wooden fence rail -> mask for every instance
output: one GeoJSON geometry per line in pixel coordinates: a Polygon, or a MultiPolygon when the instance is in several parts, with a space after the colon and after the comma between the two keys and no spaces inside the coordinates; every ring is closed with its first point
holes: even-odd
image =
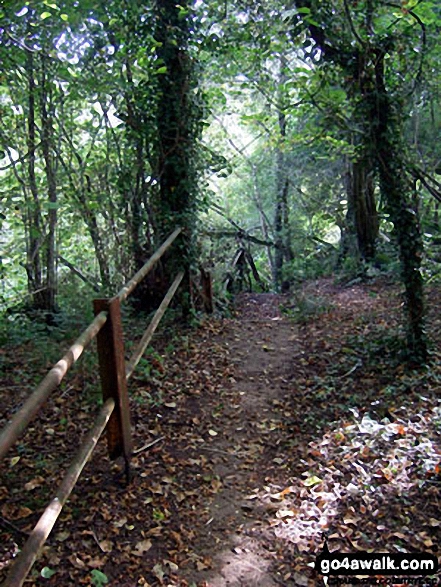
{"type": "Polygon", "coordinates": [[[0,460],[5,456],[8,451],[15,443],[25,430],[28,425],[47,401],[50,395],[59,385],[70,368],[80,357],[84,351],[94,338],[107,320],[107,313],[103,312],[96,316],[94,320],[89,326],[78,338],[68,350],[65,354],[48,373],[36,389],[29,397],[22,406],[16,413],[0,435],[0,460]]]}
{"type": "Polygon", "coordinates": [[[170,247],[183,230],[177,228],[114,298],[94,300],[95,318],[51,370],[12,418],[0,435],[0,459],[4,457],[61,382],[72,365],[77,361],[93,339],[97,337],[97,342],[103,402],[94,424],[86,436],[50,503],[46,508],[15,561],[2,587],[21,587],[39,554],[85,465],[91,456],[102,433],[106,429],[109,457],[113,459],[122,456],[125,462],[127,481],[130,477],[130,458],[132,451],[130,415],[127,382],[143,354],[184,276],[183,271],[177,275],[129,361],[125,364],[123,333],[120,306],[170,247]]]}

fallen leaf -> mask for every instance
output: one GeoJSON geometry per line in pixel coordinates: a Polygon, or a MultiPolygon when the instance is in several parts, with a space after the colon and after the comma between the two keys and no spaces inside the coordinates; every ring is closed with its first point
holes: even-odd
{"type": "Polygon", "coordinates": [[[27,507],[23,506],[21,506],[16,514],[11,518],[17,520],[22,519],[27,517],[33,513],[32,510],[27,507]]]}
{"type": "Polygon", "coordinates": [[[25,484],[24,487],[26,491],[31,491],[36,488],[40,486],[44,481],[45,480],[41,477],[37,477],[33,479],[25,484]]]}
{"type": "Polygon", "coordinates": [[[136,544],[135,549],[132,553],[136,556],[141,556],[151,548],[152,544],[150,540],[146,539],[142,541],[141,541],[136,544]]]}
{"type": "Polygon", "coordinates": [[[113,525],[118,528],[120,528],[124,526],[127,522],[127,518],[125,517],[122,518],[113,522],[113,525]]]}
{"type": "Polygon", "coordinates": [[[86,568],[86,564],[79,558],[74,554],[73,554],[68,557],[69,562],[76,568],[82,570],[86,568]]]}
{"type": "Polygon", "coordinates": [[[295,512],[291,510],[283,509],[285,510],[280,510],[276,513],[276,517],[279,518],[295,517],[295,512]]]}
{"type": "Polygon", "coordinates": [[[164,572],[161,565],[159,564],[155,564],[152,570],[153,574],[157,577],[159,581],[163,581],[162,580],[164,576],[164,572]]]}
{"type": "Polygon", "coordinates": [[[112,551],[114,547],[113,542],[110,540],[104,540],[99,542],[99,545],[102,551],[107,553],[112,552],[112,551]]]}
{"type": "Polygon", "coordinates": [[[70,532],[68,531],[60,531],[62,532],[58,532],[55,536],[56,540],[60,542],[64,542],[66,540],[70,537],[70,532]]]}
{"type": "Polygon", "coordinates": [[[322,483],[322,479],[314,475],[310,477],[309,477],[301,483],[307,487],[311,487],[318,484],[322,483]]]}

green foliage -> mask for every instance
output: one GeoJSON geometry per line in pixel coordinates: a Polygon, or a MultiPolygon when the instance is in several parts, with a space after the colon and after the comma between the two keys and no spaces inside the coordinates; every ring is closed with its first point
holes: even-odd
{"type": "Polygon", "coordinates": [[[93,569],[91,573],[91,582],[94,587],[103,587],[103,586],[108,584],[109,580],[107,576],[101,571],[97,569],[93,569]]]}
{"type": "Polygon", "coordinates": [[[44,567],[41,571],[40,573],[43,578],[46,579],[50,579],[56,572],[55,570],[51,569],[48,567],[44,567]]]}
{"type": "MultiPolygon", "coordinates": [[[[298,1],[293,5],[263,2],[226,5],[222,2],[183,4],[96,3],[82,0],[78,3],[9,4],[3,10],[4,33],[0,37],[0,57],[5,65],[0,83],[1,109],[0,139],[1,301],[3,309],[21,301],[27,292],[45,288],[48,277],[47,232],[52,212],[58,216],[56,249],[102,289],[103,295],[113,293],[141,264],[170,228],[181,222],[187,230],[176,262],[196,269],[199,259],[214,272],[216,291],[221,292],[235,246],[235,227],[208,207],[215,201],[246,234],[274,244],[269,246],[247,243],[262,281],[269,290],[276,279],[290,282],[331,273],[338,259],[338,241],[326,246],[327,233],[345,224],[348,210],[345,176],[348,164],[373,149],[375,125],[369,122],[372,92],[370,48],[384,53],[384,86],[406,121],[406,139],[394,145],[402,163],[407,160],[433,171],[440,157],[438,75],[439,49],[436,28],[440,13],[435,2],[408,2],[399,8],[379,1],[358,3],[346,9],[342,0],[298,1]],[[47,166],[42,146],[45,103],[52,119],[50,136],[57,190],[56,202],[48,195],[47,166]],[[35,82],[35,195],[30,167],[30,54],[35,82]],[[283,226],[277,226],[276,213],[284,182],[287,186],[283,226]],[[277,274],[278,241],[283,242],[282,271],[277,274]],[[319,28],[325,32],[323,48],[312,33],[319,28]],[[219,237],[227,228],[234,235],[219,237]],[[204,231],[196,244],[195,233],[204,231]]],[[[89,289],[58,263],[57,272],[59,327],[52,332],[69,334],[84,312],[90,318],[89,289]]],[[[345,278],[378,270],[395,272],[397,256],[381,243],[371,268],[359,267],[357,253],[345,259],[341,270],[345,278]]],[[[420,183],[417,188],[430,250],[437,237],[438,224],[432,225],[437,213],[426,187],[420,183]]],[[[434,282],[439,276],[437,255],[429,250],[423,275],[434,282]]],[[[1,328],[5,339],[11,326],[8,317],[1,328]]],[[[26,299],[30,304],[39,302],[37,294],[26,299]]],[[[22,323],[24,334],[31,327],[22,323]]]]}

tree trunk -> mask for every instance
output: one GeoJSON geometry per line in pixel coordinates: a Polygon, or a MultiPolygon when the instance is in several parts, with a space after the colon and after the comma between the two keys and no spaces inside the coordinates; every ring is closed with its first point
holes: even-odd
{"type": "MultiPolygon", "coordinates": [[[[84,193],[80,191],[79,196],[82,211],[82,215],[88,228],[93,245],[100,272],[101,284],[104,289],[110,288],[110,271],[105,249],[103,242],[101,233],[95,215],[88,205],[88,200],[84,193]]],[[[86,183],[86,194],[89,194],[90,199],[92,195],[92,187],[89,175],[85,175],[86,183]]]]}
{"type": "MultiPolygon", "coordinates": [[[[158,0],[156,4],[157,8],[157,22],[155,37],[157,43],[157,55],[160,66],[157,76],[157,96],[156,124],[158,136],[158,162],[157,173],[159,184],[159,193],[155,200],[154,214],[158,229],[156,235],[157,245],[179,225],[185,230],[166,259],[165,269],[158,268],[152,284],[159,295],[164,292],[176,272],[183,269],[189,274],[196,258],[194,237],[196,225],[197,155],[196,142],[200,135],[200,127],[201,109],[197,103],[196,91],[197,87],[193,71],[194,65],[188,50],[188,43],[191,32],[190,27],[190,2],[183,0],[179,5],[173,0],[158,0]]],[[[182,285],[180,292],[181,302],[188,309],[190,298],[188,288],[189,278],[182,283],[187,284],[187,290],[183,293],[182,285]]]]}
{"type": "Polygon", "coordinates": [[[51,314],[55,314],[56,308],[57,280],[56,251],[56,230],[58,218],[57,209],[57,191],[55,165],[53,153],[53,132],[52,117],[48,109],[51,105],[50,92],[48,92],[46,69],[46,59],[43,55],[42,60],[42,69],[40,95],[41,121],[41,142],[45,166],[45,170],[47,185],[49,206],[48,215],[48,232],[46,240],[46,279],[45,302],[45,310],[51,314]]]}
{"type": "Polygon", "coordinates": [[[424,325],[424,302],[423,279],[421,272],[421,263],[423,251],[423,244],[419,224],[418,210],[412,207],[412,188],[406,176],[403,154],[402,114],[398,103],[392,101],[386,90],[384,79],[384,53],[378,52],[375,67],[377,93],[376,100],[377,123],[374,127],[381,190],[386,200],[387,210],[394,225],[394,230],[399,248],[402,278],[405,289],[407,319],[407,336],[408,350],[412,358],[418,362],[424,362],[427,357],[427,349],[424,325]]]}
{"type": "Polygon", "coordinates": [[[347,189],[348,205],[348,222],[353,228],[357,240],[358,250],[362,258],[366,261],[370,261],[375,257],[376,241],[378,237],[379,223],[374,193],[373,166],[368,160],[359,159],[351,163],[348,173],[347,189]]]}
{"type": "Polygon", "coordinates": [[[280,71],[278,83],[278,107],[279,143],[276,154],[276,198],[274,222],[275,242],[276,247],[275,251],[274,268],[274,285],[276,289],[289,289],[289,282],[283,274],[284,261],[288,262],[293,259],[293,254],[291,244],[291,235],[288,206],[289,182],[287,171],[287,166],[285,150],[286,132],[287,123],[285,109],[284,85],[287,80],[286,69],[286,58],[281,54],[280,61],[280,71]]]}
{"type": "MultiPolygon", "coordinates": [[[[251,171],[253,180],[253,200],[256,206],[259,216],[260,224],[263,238],[266,242],[270,241],[269,227],[270,223],[268,220],[263,207],[261,193],[259,187],[256,166],[250,159],[247,159],[251,167],[251,171]]],[[[266,246],[269,267],[274,285],[276,282],[276,277],[275,264],[272,246],[266,246]]]]}
{"type": "MultiPolygon", "coordinates": [[[[366,122],[364,126],[370,133],[363,132],[364,150],[371,155],[377,165],[381,189],[394,229],[399,248],[403,284],[405,289],[407,320],[407,345],[409,353],[415,361],[424,362],[427,356],[427,349],[424,327],[424,302],[423,281],[421,270],[423,247],[419,224],[418,211],[412,208],[412,196],[411,187],[406,177],[404,158],[403,121],[405,117],[405,112],[397,96],[389,94],[386,87],[384,65],[386,55],[395,46],[396,40],[392,33],[384,38],[380,44],[373,32],[372,24],[373,6],[370,1],[365,14],[365,28],[369,40],[365,42],[358,34],[352,21],[348,22],[351,31],[352,41],[343,42],[340,36],[341,31],[328,30],[315,24],[307,23],[311,36],[320,48],[325,59],[337,64],[343,69],[348,81],[346,87],[348,94],[357,100],[357,116],[364,115],[366,122]]],[[[315,8],[311,0],[296,0],[297,8],[315,8]]]]}
{"type": "Polygon", "coordinates": [[[34,58],[32,52],[28,50],[26,64],[28,83],[28,109],[27,132],[28,162],[28,172],[29,186],[32,196],[29,205],[29,238],[27,254],[26,268],[29,292],[32,296],[32,303],[35,309],[43,309],[45,305],[42,276],[41,261],[41,246],[43,237],[42,230],[42,224],[41,207],[37,185],[35,172],[36,150],[36,107],[35,98],[36,92],[34,58]]]}

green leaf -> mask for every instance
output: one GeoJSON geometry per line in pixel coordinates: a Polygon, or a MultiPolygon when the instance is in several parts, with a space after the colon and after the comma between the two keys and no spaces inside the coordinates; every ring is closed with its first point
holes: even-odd
{"type": "Polygon", "coordinates": [[[321,26],[320,23],[319,23],[311,17],[306,16],[304,20],[309,24],[313,25],[314,26],[319,27],[321,26]]]}
{"type": "Polygon", "coordinates": [[[51,13],[46,11],[47,12],[43,12],[40,16],[41,19],[44,20],[50,17],[51,17],[51,13]]]}
{"type": "Polygon", "coordinates": [[[56,571],[51,569],[48,567],[44,567],[41,571],[41,576],[46,579],[50,579],[56,572],[56,571]]]}
{"type": "Polygon", "coordinates": [[[96,587],[102,587],[107,584],[108,584],[109,580],[107,576],[102,572],[97,569],[94,569],[91,573],[91,581],[93,586],[96,587]]]}
{"type": "Polygon", "coordinates": [[[310,487],[321,483],[322,481],[320,478],[314,475],[312,476],[307,478],[303,483],[306,487],[310,487]]]}
{"type": "Polygon", "coordinates": [[[167,67],[165,66],[163,66],[161,67],[156,70],[156,74],[166,74],[167,72],[167,67]]]}
{"type": "Polygon", "coordinates": [[[429,2],[422,5],[415,6],[414,10],[415,14],[420,17],[424,24],[428,25],[433,23],[437,21],[437,16],[435,12],[432,8],[433,4],[429,2]]]}
{"type": "Polygon", "coordinates": [[[178,20],[182,20],[187,17],[187,16],[189,13],[189,9],[183,7],[178,5],[179,9],[178,18],[178,20]]]}
{"type": "Polygon", "coordinates": [[[62,20],[66,22],[67,20],[68,22],[68,18],[69,18],[67,14],[63,13],[60,16],[62,20]]]}
{"type": "Polygon", "coordinates": [[[56,210],[60,208],[60,204],[57,202],[47,202],[45,205],[46,209],[51,210],[56,210]]]}

